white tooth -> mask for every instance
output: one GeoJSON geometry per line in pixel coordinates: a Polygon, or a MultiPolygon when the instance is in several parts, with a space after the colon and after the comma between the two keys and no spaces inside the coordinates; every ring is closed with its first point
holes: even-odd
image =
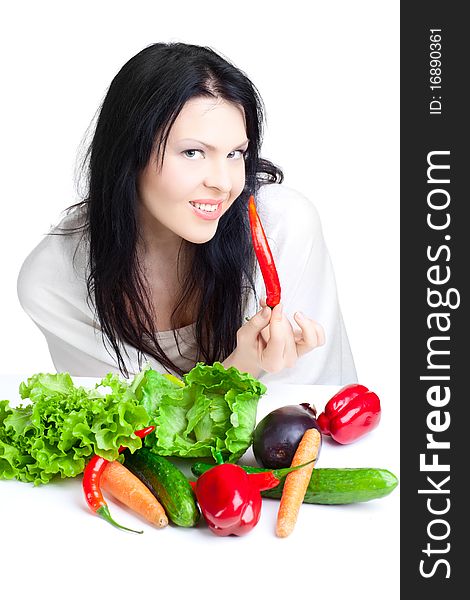
{"type": "Polygon", "coordinates": [[[206,212],[215,212],[217,209],[217,205],[203,204],[195,202],[191,202],[191,204],[200,210],[202,210],[206,212]]]}

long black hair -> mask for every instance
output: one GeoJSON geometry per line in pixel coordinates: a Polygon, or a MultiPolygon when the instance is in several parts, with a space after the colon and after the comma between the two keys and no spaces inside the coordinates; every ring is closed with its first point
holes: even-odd
{"type": "Polygon", "coordinates": [[[270,162],[259,157],[265,111],[259,93],[246,75],[210,48],[182,43],[157,43],[144,48],[124,65],[111,82],[100,108],[95,130],[79,170],[81,178],[85,173],[86,192],[82,201],[70,208],[81,207],[85,212],[83,231],[89,244],[88,300],[93,304],[105,345],[114,351],[119,369],[124,376],[129,375],[123,355],[125,342],[137,349],[140,366],[144,356],[151,356],[169,371],[184,374],[164,352],[159,344],[148,286],[137,251],[139,237],[137,181],[139,173],[146,167],[154,150],[162,162],[170,129],[186,102],[195,97],[221,98],[244,109],[249,148],[245,158],[245,186],[242,193],[220,220],[214,238],[203,244],[181,243],[191,261],[171,317],[172,329],[176,329],[189,308],[196,306],[195,333],[199,360],[211,364],[217,360],[224,360],[235,348],[237,330],[242,324],[245,303],[254,285],[255,258],[250,241],[247,213],[247,199],[265,183],[281,183],[283,172],[270,162]]]}

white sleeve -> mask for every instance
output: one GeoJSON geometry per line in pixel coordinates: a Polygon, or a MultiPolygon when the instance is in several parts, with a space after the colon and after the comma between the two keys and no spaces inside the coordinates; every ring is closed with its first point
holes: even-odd
{"type": "Polygon", "coordinates": [[[25,260],[18,275],[17,290],[20,303],[24,310],[40,329],[46,338],[52,360],[57,372],[68,372],[74,376],[101,376],[109,371],[118,372],[116,361],[108,353],[103,343],[100,329],[95,324],[93,312],[87,303],[86,272],[84,265],[85,256],[77,249],[77,235],[47,235],[25,260]]]}
{"type": "MultiPolygon", "coordinates": [[[[294,326],[299,328],[293,319],[294,312],[299,311],[321,324],[325,332],[326,343],[300,358],[294,367],[275,374],[263,374],[261,380],[265,383],[274,382],[308,384],[341,385],[357,381],[356,371],[338,300],[335,277],[329,254],[324,240],[319,216],[313,203],[302,195],[284,185],[272,184],[261,187],[258,198],[259,212],[277,267],[281,285],[281,296],[285,314],[294,326]]],[[[257,289],[258,295],[265,295],[265,289],[258,269],[257,289]]]]}

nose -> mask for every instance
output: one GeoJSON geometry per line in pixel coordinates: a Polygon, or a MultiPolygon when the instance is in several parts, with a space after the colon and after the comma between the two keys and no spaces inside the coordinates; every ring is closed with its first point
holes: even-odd
{"type": "Polygon", "coordinates": [[[232,180],[229,166],[226,160],[213,160],[211,161],[207,160],[207,169],[205,174],[204,183],[206,187],[215,188],[224,193],[229,193],[232,188],[232,180]]]}

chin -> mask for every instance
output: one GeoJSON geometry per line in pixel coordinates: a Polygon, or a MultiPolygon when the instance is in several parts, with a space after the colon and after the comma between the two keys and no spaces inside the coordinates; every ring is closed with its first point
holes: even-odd
{"type": "Polygon", "coordinates": [[[214,237],[215,233],[215,232],[211,235],[207,236],[207,235],[203,237],[203,236],[198,237],[194,236],[189,237],[185,238],[187,241],[196,244],[203,244],[208,242],[214,237]]]}
{"type": "Polygon", "coordinates": [[[217,230],[217,225],[215,222],[212,227],[194,227],[184,232],[180,231],[179,235],[188,242],[191,242],[191,244],[204,244],[210,241],[214,236],[217,230]]]}

